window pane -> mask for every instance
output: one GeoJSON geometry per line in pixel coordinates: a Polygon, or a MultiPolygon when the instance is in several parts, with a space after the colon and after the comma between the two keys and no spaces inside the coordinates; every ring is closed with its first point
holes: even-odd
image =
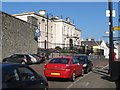
{"type": "Polygon", "coordinates": [[[20,73],[21,79],[24,81],[31,81],[36,79],[36,77],[34,73],[34,72],[27,68],[23,67],[19,67],[18,69],[20,73]]]}
{"type": "Polygon", "coordinates": [[[9,82],[18,81],[19,80],[19,76],[16,69],[13,70],[12,68],[11,70],[9,70],[5,72],[3,72],[3,81],[5,82],[9,82]]]}
{"type": "Polygon", "coordinates": [[[52,59],[49,63],[55,63],[64,64],[68,64],[69,60],[70,59],[64,58],[56,58],[52,59]]]}

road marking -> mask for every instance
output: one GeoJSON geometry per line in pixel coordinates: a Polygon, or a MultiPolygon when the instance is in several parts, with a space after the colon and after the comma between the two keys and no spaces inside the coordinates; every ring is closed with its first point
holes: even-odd
{"type": "Polygon", "coordinates": [[[87,82],[86,85],[87,87],[89,84],[89,82],[87,82]]]}
{"type": "MultiPolygon", "coordinates": [[[[85,76],[83,76],[79,78],[78,76],[78,79],[67,87],[67,89],[70,88],[80,80],[84,78],[93,72],[88,72],[90,73],[83,75],[85,76]]],[[[104,69],[110,65],[107,65],[102,68],[100,70],[104,69]]],[[[89,84],[89,82],[88,82],[84,85],[88,86],[89,84]]]]}
{"type": "Polygon", "coordinates": [[[107,65],[100,69],[104,69],[109,66],[109,64],[107,65]]]}
{"type": "MultiPolygon", "coordinates": [[[[85,76],[79,77],[78,78],[78,79],[67,87],[67,89],[70,88],[80,80],[84,78],[93,72],[88,72],[90,73],[83,75],[85,76]]],[[[87,87],[89,84],[89,82],[87,82],[86,85],[87,87]]]]}

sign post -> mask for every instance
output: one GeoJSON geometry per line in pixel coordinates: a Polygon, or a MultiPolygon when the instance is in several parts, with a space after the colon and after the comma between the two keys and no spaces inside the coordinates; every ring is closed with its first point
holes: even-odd
{"type": "Polygon", "coordinates": [[[115,26],[114,25],[113,30],[120,30],[120,26],[115,26]]]}

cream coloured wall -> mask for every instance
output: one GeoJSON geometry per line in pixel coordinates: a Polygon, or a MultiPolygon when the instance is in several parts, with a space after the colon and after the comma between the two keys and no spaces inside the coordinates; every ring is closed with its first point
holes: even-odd
{"type": "MultiPolygon", "coordinates": [[[[65,21],[62,19],[57,19],[53,20],[49,20],[48,23],[48,48],[55,48],[57,46],[62,47],[60,48],[69,47],[70,43],[71,42],[69,42],[71,38],[73,41],[73,45],[80,45],[81,31],[77,29],[76,29],[75,25],[70,23],[70,22],[65,21]],[[78,39],[77,39],[73,37],[78,37],[78,39]]],[[[33,12],[27,12],[29,13],[16,14],[12,15],[14,16],[25,21],[27,21],[27,17],[30,16],[34,16],[38,21],[38,25],[40,29],[40,39],[38,43],[38,47],[43,48],[45,48],[45,40],[47,40],[47,18],[44,16],[42,16],[33,12]],[[43,21],[44,18],[44,23],[43,21]]]]}

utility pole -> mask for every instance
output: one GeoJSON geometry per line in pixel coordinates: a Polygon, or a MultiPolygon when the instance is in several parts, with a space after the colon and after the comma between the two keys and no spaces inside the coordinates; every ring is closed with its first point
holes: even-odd
{"type": "Polygon", "coordinates": [[[46,41],[47,45],[47,49],[48,49],[48,45],[49,41],[48,40],[48,32],[49,24],[48,26],[49,19],[48,12],[47,14],[47,43],[46,41]]]}
{"type": "Polygon", "coordinates": [[[113,9],[112,4],[112,0],[109,0],[108,5],[108,7],[110,12],[109,23],[109,74],[111,74],[111,66],[113,62],[114,58],[114,50],[113,37],[113,24],[112,11],[113,9]]]}

